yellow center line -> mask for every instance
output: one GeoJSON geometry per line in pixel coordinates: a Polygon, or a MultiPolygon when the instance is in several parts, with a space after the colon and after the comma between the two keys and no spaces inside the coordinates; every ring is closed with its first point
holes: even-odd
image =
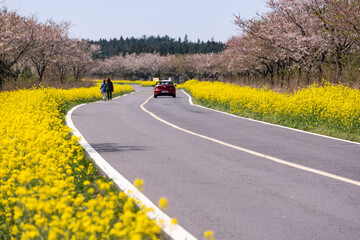
{"type": "Polygon", "coordinates": [[[355,185],[360,187],[360,182],[355,180],[350,179],[340,176],[323,171],[304,166],[299,164],[293,163],[274,157],[254,151],[247,149],[231,144],[225,142],[220,140],[196,133],[180,127],[165,120],[159,117],[145,108],[144,105],[153,97],[151,96],[143,103],[140,106],[143,111],[149,114],[154,118],[167,125],[179,130],[198,137],[217,143],[237,150],[263,158],[270,160],[274,162],[295,168],[305,171],[323,176],[337,180],[355,185]]]}

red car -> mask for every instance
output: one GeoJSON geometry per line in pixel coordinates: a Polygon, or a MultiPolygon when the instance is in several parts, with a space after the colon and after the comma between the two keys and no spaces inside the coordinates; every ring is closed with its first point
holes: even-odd
{"type": "Polygon", "coordinates": [[[165,96],[163,95],[169,96],[173,96],[175,99],[176,95],[176,90],[175,86],[176,86],[172,81],[168,80],[161,80],[157,82],[156,83],[154,89],[154,98],[157,98],[157,96],[165,96]]]}

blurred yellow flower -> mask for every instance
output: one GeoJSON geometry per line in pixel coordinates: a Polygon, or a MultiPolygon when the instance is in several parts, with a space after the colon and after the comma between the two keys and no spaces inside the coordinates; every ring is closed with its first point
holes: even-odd
{"type": "Polygon", "coordinates": [[[87,180],[83,182],[84,187],[85,186],[90,185],[90,181],[87,180]]]}
{"type": "Polygon", "coordinates": [[[214,240],[215,238],[214,239],[214,235],[213,231],[212,231],[208,230],[210,231],[205,231],[204,234],[205,240],[214,240]]]}
{"type": "Polygon", "coordinates": [[[166,198],[165,197],[161,197],[158,202],[158,206],[161,210],[166,211],[168,207],[168,202],[166,198]]]}
{"type": "Polygon", "coordinates": [[[171,220],[171,224],[175,224],[174,225],[178,224],[178,222],[176,218],[172,218],[171,220]]]}
{"type": "Polygon", "coordinates": [[[144,183],[143,179],[135,179],[134,181],[134,185],[139,191],[144,192],[144,183]]]}

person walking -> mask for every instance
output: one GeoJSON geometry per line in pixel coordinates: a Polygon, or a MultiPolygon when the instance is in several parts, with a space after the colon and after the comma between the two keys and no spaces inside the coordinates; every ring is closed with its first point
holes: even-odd
{"type": "Polygon", "coordinates": [[[112,92],[114,91],[113,86],[113,84],[109,78],[107,78],[106,84],[106,88],[107,98],[108,100],[112,100],[112,92]]]}
{"type": "Polygon", "coordinates": [[[106,100],[106,80],[103,80],[103,82],[100,87],[100,91],[102,95],[102,99],[105,100],[106,100]]]}

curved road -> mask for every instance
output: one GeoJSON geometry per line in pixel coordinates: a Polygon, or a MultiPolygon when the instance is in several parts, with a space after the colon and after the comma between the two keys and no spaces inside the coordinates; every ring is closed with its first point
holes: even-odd
{"type": "Polygon", "coordinates": [[[177,129],[162,122],[152,116],[140,107],[152,94],[152,88],[135,87],[136,93],[108,102],[100,102],[79,107],[72,114],[73,123],[91,145],[119,172],[131,182],[137,177],[145,180],[145,195],[156,204],[160,197],[165,196],[169,202],[168,216],[178,218],[179,224],[197,238],[202,240],[204,230],[214,230],[216,240],[237,239],[285,239],[322,239],[331,240],[360,239],[360,186],[356,184],[360,182],[360,145],[353,143],[323,137],[289,129],[239,118],[191,105],[187,95],[178,90],[177,98],[167,97],[152,98],[143,106],[149,111],[164,120],[181,128],[229,144],[225,145],[177,129]],[[230,146],[243,148],[269,157],[257,156],[230,146]],[[272,158],[283,160],[294,167],[273,161],[272,158]],[[310,171],[300,170],[297,165],[309,167],[310,171]],[[319,170],[326,175],[318,175],[315,170],[319,170]],[[338,175],[340,179],[332,178],[331,174],[338,175]],[[347,179],[354,180],[354,184],[345,181],[347,179]]]}

